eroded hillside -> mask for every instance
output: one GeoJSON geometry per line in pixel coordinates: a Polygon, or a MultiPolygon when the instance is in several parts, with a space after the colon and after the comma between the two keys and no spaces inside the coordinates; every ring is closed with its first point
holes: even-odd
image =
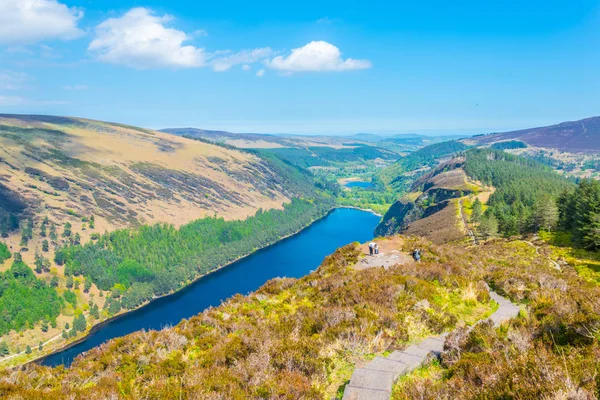
{"type": "Polygon", "coordinates": [[[384,216],[381,223],[376,230],[376,235],[385,236],[401,232],[411,235],[426,237],[437,243],[446,243],[464,238],[468,234],[462,215],[462,206],[461,199],[486,191],[481,184],[468,177],[464,170],[465,158],[455,158],[441,164],[430,172],[422,176],[414,182],[409,193],[405,195],[403,199],[395,202],[384,216]]]}
{"type": "Polygon", "coordinates": [[[104,221],[99,228],[106,229],[158,222],[172,223],[177,226],[195,219],[216,214],[227,219],[243,218],[255,213],[257,209],[280,208],[291,196],[282,177],[264,161],[251,154],[153,131],[116,124],[73,118],[33,116],[0,115],[0,194],[5,217],[9,214],[34,217],[42,213],[62,223],[71,217],[94,215],[104,221]]]}

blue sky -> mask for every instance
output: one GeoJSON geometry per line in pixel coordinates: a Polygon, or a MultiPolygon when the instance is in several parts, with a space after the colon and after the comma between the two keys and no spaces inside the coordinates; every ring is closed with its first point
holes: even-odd
{"type": "Polygon", "coordinates": [[[154,128],[191,126],[240,132],[335,133],[480,133],[530,127],[600,115],[600,3],[596,1],[427,1],[309,1],[297,2],[265,1],[254,2],[227,0],[217,2],[163,1],[134,1],[0,0],[0,113],[33,113],[78,116],[154,128]]]}

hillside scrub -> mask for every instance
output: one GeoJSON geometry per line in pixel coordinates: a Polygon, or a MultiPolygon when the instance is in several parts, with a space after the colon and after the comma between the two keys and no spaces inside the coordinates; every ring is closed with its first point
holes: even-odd
{"type": "Polygon", "coordinates": [[[493,307],[479,272],[457,263],[459,253],[451,249],[443,249],[420,242],[406,241],[405,248],[420,245],[426,250],[423,263],[392,267],[388,270],[377,268],[358,271],[351,268],[361,256],[358,245],[352,244],[340,249],[326,259],[317,271],[301,279],[273,279],[249,296],[237,295],[218,307],[212,308],[171,328],[160,331],[140,332],[113,340],[76,358],[70,369],[31,365],[22,370],[0,372],[0,397],[13,398],[150,398],[215,398],[240,399],[257,398],[322,399],[340,395],[355,366],[378,354],[401,347],[430,335],[450,330],[466,322],[472,323],[493,312],[493,307]]]}
{"type": "Polygon", "coordinates": [[[488,324],[481,324],[469,333],[459,330],[447,339],[441,365],[433,365],[427,373],[414,374],[402,380],[394,390],[394,399],[518,398],[523,399],[592,399],[600,396],[600,383],[597,372],[600,365],[598,338],[600,328],[600,286],[584,280],[570,264],[562,263],[562,270],[554,269],[547,257],[552,255],[552,249],[540,242],[538,250],[526,242],[496,240],[474,249],[464,256],[484,273],[486,279],[499,291],[518,301],[527,304],[527,312],[523,312],[521,318],[515,319],[497,329],[488,324]]]}

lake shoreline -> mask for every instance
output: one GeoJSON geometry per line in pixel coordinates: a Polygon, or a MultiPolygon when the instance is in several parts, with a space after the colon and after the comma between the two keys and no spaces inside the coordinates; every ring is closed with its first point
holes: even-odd
{"type": "Polygon", "coordinates": [[[313,220],[298,230],[282,237],[272,243],[239,257],[226,264],[217,267],[199,276],[175,291],[160,296],[156,296],[151,300],[144,303],[138,307],[117,314],[93,325],[85,335],[53,351],[23,363],[14,366],[22,366],[34,363],[40,363],[49,357],[67,350],[88,340],[89,336],[96,332],[108,324],[112,322],[150,305],[156,301],[179,293],[184,290],[188,289],[198,282],[202,279],[216,272],[220,271],[233,264],[248,257],[257,252],[273,246],[286,239],[299,234],[317,222],[324,219],[337,209],[342,208],[356,209],[362,211],[371,213],[375,215],[380,216],[372,210],[361,209],[357,207],[345,206],[334,206],[321,216],[313,220]]]}
{"type": "Polygon", "coordinates": [[[354,209],[370,213],[379,217],[383,217],[383,215],[378,213],[375,211],[371,209],[367,209],[354,206],[339,205],[339,206],[334,207],[334,209],[341,208],[354,209]]]}

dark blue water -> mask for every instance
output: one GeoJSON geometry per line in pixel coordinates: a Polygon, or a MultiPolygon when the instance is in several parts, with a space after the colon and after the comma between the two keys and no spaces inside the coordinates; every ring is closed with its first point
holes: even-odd
{"type": "Polygon", "coordinates": [[[359,181],[353,181],[345,183],[347,184],[344,185],[349,188],[359,187],[360,188],[369,188],[373,187],[372,183],[371,182],[359,181]]]}
{"type": "Polygon", "coordinates": [[[106,324],[88,336],[87,340],[63,351],[51,355],[40,361],[42,365],[55,366],[62,364],[70,365],[74,357],[107,341],[143,329],[160,329],[167,325],[175,325],[183,319],[196,315],[211,306],[216,306],[236,293],[246,294],[262,286],[266,281],[275,277],[301,277],[316,269],[325,257],[340,247],[354,241],[363,242],[370,240],[380,218],[374,214],[354,209],[336,209],[326,217],[316,222],[301,232],[253,254],[199,280],[176,294],[158,299],[146,306],[123,316],[106,324]]]}

